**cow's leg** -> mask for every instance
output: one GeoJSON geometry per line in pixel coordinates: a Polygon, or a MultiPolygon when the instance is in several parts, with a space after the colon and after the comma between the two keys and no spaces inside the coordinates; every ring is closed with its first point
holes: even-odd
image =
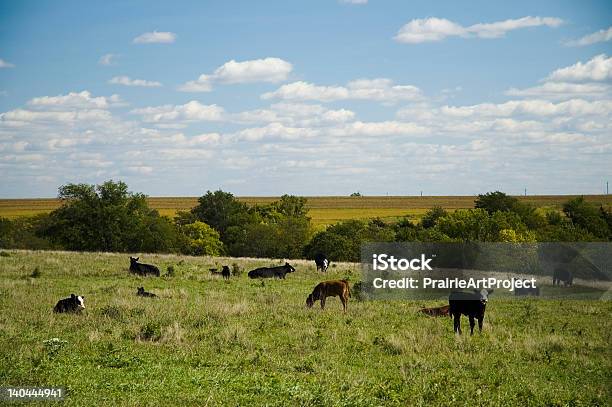
{"type": "Polygon", "coordinates": [[[347,300],[344,295],[341,295],[340,297],[343,307],[343,312],[346,313],[347,304],[347,300]]]}
{"type": "Polygon", "coordinates": [[[321,309],[324,309],[325,307],[325,303],[326,297],[324,296],[322,296],[320,300],[321,305],[321,309]]]}
{"type": "Polygon", "coordinates": [[[454,332],[460,335],[461,333],[460,323],[460,319],[461,315],[456,313],[454,315],[454,332]]]}
{"type": "Polygon", "coordinates": [[[483,322],[484,316],[478,318],[478,322],[479,332],[482,332],[483,322]]]}
{"type": "Polygon", "coordinates": [[[475,327],[475,321],[474,316],[470,315],[469,314],[470,331],[470,335],[473,335],[474,325],[475,327]]]}

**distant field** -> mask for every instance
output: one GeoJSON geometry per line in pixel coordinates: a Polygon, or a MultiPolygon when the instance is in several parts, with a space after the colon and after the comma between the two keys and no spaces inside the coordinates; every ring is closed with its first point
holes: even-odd
{"type": "MultiPolygon", "coordinates": [[[[367,197],[307,197],[309,213],[315,225],[324,225],[347,219],[363,219],[376,217],[391,220],[404,216],[408,216],[413,219],[419,219],[425,211],[437,205],[450,210],[474,207],[475,196],[389,196],[367,197]]],[[[11,218],[19,216],[29,216],[41,213],[49,212],[61,205],[61,200],[50,198],[39,199],[0,199],[0,216],[11,218]]],[[[179,210],[188,210],[197,204],[197,197],[151,197],[147,199],[151,207],[159,210],[162,215],[173,216],[179,210]]],[[[544,195],[540,196],[518,196],[520,200],[541,207],[555,208],[560,209],[562,204],[577,195],[544,195]]],[[[612,195],[585,195],[586,200],[597,204],[612,205],[612,195]]],[[[271,203],[279,197],[238,197],[249,205],[271,203]]]]}

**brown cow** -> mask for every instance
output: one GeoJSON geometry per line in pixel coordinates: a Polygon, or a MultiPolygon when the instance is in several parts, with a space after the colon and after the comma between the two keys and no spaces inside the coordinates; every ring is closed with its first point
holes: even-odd
{"type": "Polygon", "coordinates": [[[347,305],[350,294],[350,288],[347,280],[331,280],[319,283],[313,290],[313,292],[307,297],[306,304],[308,308],[312,307],[315,301],[320,300],[321,308],[324,310],[326,298],[336,296],[340,297],[343,307],[343,311],[346,312],[347,305]]]}
{"type": "Polygon", "coordinates": [[[449,305],[445,305],[445,306],[429,308],[422,308],[418,311],[430,316],[434,317],[443,316],[451,316],[449,310],[450,310],[450,306],[449,305]]]}

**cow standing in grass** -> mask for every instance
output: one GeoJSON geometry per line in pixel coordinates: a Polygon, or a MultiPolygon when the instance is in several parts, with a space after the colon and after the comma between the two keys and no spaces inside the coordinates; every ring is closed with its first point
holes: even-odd
{"type": "Polygon", "coordinates": [[[158,277],[160,276],[160,272],[159,268],[153,265],[141,263],[138,263],[139,257],[136,258],[130,257],[130,269],[129,267],[130,272],[143,276],[149,275],[153,275],[158,277]]]}
{"type": "Polygon", "coordinates": [[[326,297],[338,296],[342,303],[344,312],[346,313],[348,298],[351,297],[349,284],[347,280],[333,280],[329,281],[325,281],[318,284],[313,290],[311,294],[307,296],[306,304],[308,308],[311,308],[318,299],[321,305],[321,309],[325,308],[326,297]]]}
{"type": "Polygon", "coordinates": [[[252,270],[248,272],[248,277],[252,279],[259,278],[273,278],[284,279],[287,273],[295,272],[295,268],[288,263],[285,263],[285,265],[276,267],[263,267],[252,270]]]}
{"type": "Polygon", "coordinates": [[[329,266],[329,261],[323,253],[317,253],[314,259],[315,260],[316,268],[317,271],[321,270],[322,272],[326,272],[329,266]]]}
{"type": "Polygon", "coordinates": [[[452,291],[449,297],[449,311],[454,319],[454,332],[460,334],[461,334],[460,320],[462,314],[468,316],[472,335],[475,324],[475,319],[479,320],[478,321],[479,330],[481,333],[483,324],[488,296],[493,290],[487,291],[485,288],[479,291],[474,289],[474,292],[466,292],[452,291]]]}

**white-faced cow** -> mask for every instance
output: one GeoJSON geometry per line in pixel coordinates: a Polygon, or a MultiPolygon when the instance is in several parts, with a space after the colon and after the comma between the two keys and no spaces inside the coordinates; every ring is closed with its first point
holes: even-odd
{"type": "Polygon", "coordinates": [[[75,294],[71,294],[69,298],[59,300],[53,310],[56,313],[76,313],[80,312],[85,309],[84,300],[85,296],[76,296],[75,294]]]}
{"type": "Polygon", "coordinates": [[[153,265],[141,263],[138,263],[139,257],[134,258],[130,256],[130,267],[129,269],[131,273],[137,274],[143,276],[149,275],[153,275],[158,277],[160,276],[160,272],[159,268],[153,265]]]}
{"type": "Polygon", "coordinates": [[[485,288],[479,291],[475,289],[473,292],[452,291],[449,297],[449,311],[454,319],[454,332],[460,334],[461,334],[460,320],[462,314],[468,316],[470,324],[471,336],[473,333],[476,318],[478,321],[479,331],[482,331],[483,322],[485,314],[486,306],[488,299],[488,295],[492,293],[494,290],[487,291],[485,288]]]}
{"type": "Polygon", "coordinates": [[[259,278],[275,278],[284,279],[287,273],[295,272],[295,268],[288,263],[284,263],[286,264],[282,266],[272,267],[263,267],[252,270],[248,272],[248,277],[252,279],[259,278]]]}
{"type": "Polygon", "coordinates": [[[315,259],[316,269],[317,271],[321,270],[322,272],[326,272],[328,267],[329,267],[329,261],[323,253],[317,253],[315,256],[314,261],[315,259]]]}

